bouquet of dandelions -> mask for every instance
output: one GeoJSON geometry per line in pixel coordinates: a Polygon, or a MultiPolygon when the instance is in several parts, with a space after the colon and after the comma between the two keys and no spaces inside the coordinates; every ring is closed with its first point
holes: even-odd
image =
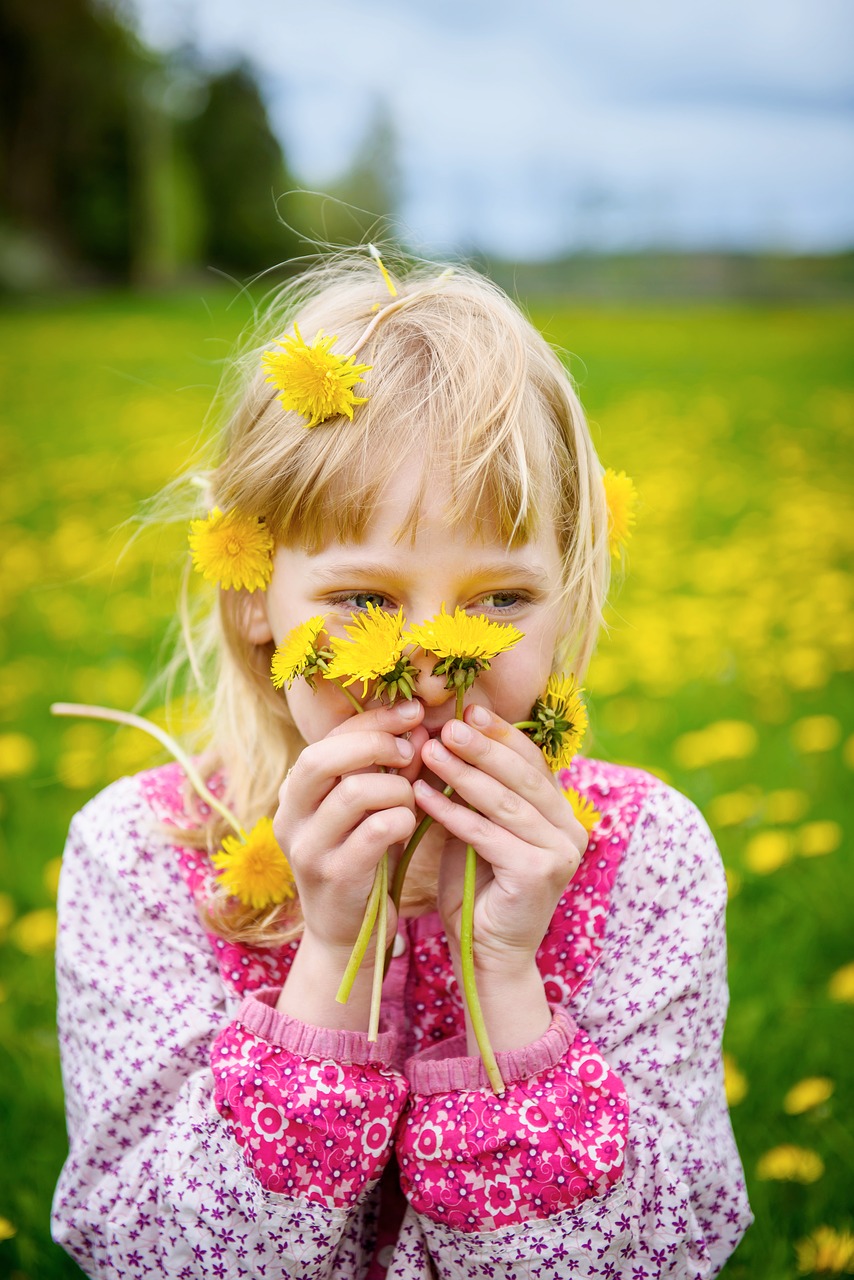
{"type": "MultiPolygon", "coordinates": [[[[318,676],[337,685],[359,714],[365,709],[350,687],[361,680],[363,701],[414,697],[417,675],[410,657],[417,647],[434,657],[433,675],[445,675],[447,689],[455,692],[455,718],[462,718],[465,693],[491,661],[517,643],[522,634],[512,626],[469,615],[458,608],[452,616],[443,609],[431,621],[407,629],[401,610],[391,615],[370,604],[365,614],[353,615],[353,623],[344,627],[348,637],[321,642],[325,619],[318,615],[297,626],[276,650],[272,664],[272,682],[280,688],[302,677],[313,687],[318,676]]],[[[138,728],[158,740],[181,765],[193,790],[233,831],[211,857],[218,876],[230,896],[256,910],[269,909],[295,899],[295,886],[288,860],[275,839],[271,817],[264,816],[248,831],[227,805],[209,789],[192,760],[169,734],[145,717],[101,706],[60,703],[52,705],[53,714],[101,719],[138,728]]],[[[387,934],[388,897],[398,911],[409,863],[433,819],[425,815],[403,850],[390,885],[388,851],[380,860],[358,934],[336,998],[346,1003],[376,926],[377,932],[368,1039],[377,1039],[382,983],[392,953],[387,934]]],[[[553,771],[567,767],[580,747],[588,719],[575,678],[553,675],[543,695],[534,703],[529,720],[517,724],[540,748],[553,771]]],[[[461,963],[464,999],[490,1083],[498,1094],[505,1089],[483,1019],[475,979],[473,929],[476,865],[475,849],[467,846],[461,921],[461,963]]],[[[589,832],[600,816],[590,803],[569,787],[565,792],[580,822],[589,832]]]]}
{"type": "MultiPolygon", "coordinates": [[[[523,636],[514,626],[467,614],[459,608],[450,616],[443,606],[437,616],[420,626],[407,627],[402,611],[390,615],[369,603],[365,613],[352,616],[352,625],[345,626],[346,638],[334,637],[323,643],[324,616],[318,615],[295,627],[275,652],[272,665],[272,683],[281,688],[302,677],[314,688],[317,676],[334,682],[360,713],[369,699],[393,703],[397,697],[413,698],[418,673],[410,660],[417,647],[436,659],[431,673],[445,677],[445,688],[455,693],[455,717],[462,719],[465,694],[496,657],[516,644],[523,636]],[[357,681],[362,681],[362,703],[350,691],[357,681]]],[[[379,861],[361,926],[336,997],[346,1003],[376,927],[376,942],[368,1039],[375,1040],[378,1033],[382,982],[391,954],[388,938],[388,897],[399,910],[405,877],[412,857],[434,819],[424,816],[402,852],[390,886],[388,850],[379,861]]],[[[587,721],[581,693],[572,677],[552,676],[543,695],[534,703],[529,720],[517,724],[541,749],[554,771],[566,767],[580,747],[587,721]]],[[[461,969],[466,1007],[490,1083],[498,1094],[504,1087],[482,1014],[475,979],[473,928],[477,858],[473,846],[467,846],[461,918],[461,969]]],[[[570,788],[567,793],[577,817],[589,831],[599,816],[591,805],[570,788]]]]}
{"type": "MultiPolygon", "coordinates": [[[[318,615],[295,627],[274,653],[271,676],[279,689],[302,677],[313,687],[318,676],[337,685],[359,714],[370,699],[393,703],[397,697],[413,698],[418,674],[410,658],[418,647],[436,659],[431,673],[445,676],[447,690],[455,692],[455,718],[462,718],[465,694],[496,657],[514,646],[523,636],[515,627],[457,610],[450,616],[443,607],[431,621],[407,628],[402,611],[390,615],[369,603],[366,613],[353,616],[345,638],[332,637],[323,643],[324,616],[318,615]],[[361,680],[363,703],[352,692],[351,685],[361,680]]],[[[295,883],[286,856],[277,843],[270,816],[262,817],[248,832],[230,808],[210,790],[192,760],[169,734],[145,717],[101,706],[60,703],[52,705],[53,714],[101,719],[138,728],[158,740],[181,765],[193,790],[232,830],[211,858],[219,879],[231,897],[254,910],[271,909],[296,898],[295,883]]],[[[345,1004],[376,928],[376,946],[368,1034],[369,1041],[378,1036],[382,983],[391,955],[387,928],[389,896],[398,911],[409,863],[433,819],[425,815],[403,850],[390,885],[388,851],[380,859],[358,935],[336,997],[345,1004]]],[[[585,708],[573,677],[553,675],[527,720],[516,724],[538,744],[553,771],[567,767],[580,747],[587,723],[585,708]]],[[[473,846],[467,846],[461,919],[461,966],[465,1004],[490,1083],[497,1094],[505,1088],[483,1019],[475,980],[473,924],[477,859],[473,846]]],[[[580,822],[589,832],[601,815],[572,788],[565,791],[580,822]]]]}

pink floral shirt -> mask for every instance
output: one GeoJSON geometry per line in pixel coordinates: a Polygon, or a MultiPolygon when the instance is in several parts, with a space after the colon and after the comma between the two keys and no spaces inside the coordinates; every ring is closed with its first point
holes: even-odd
{"type": "Polygon", "coordinates": [[[554,1018],[540,1041],[497,1057],[508,1089],[500,1099],[492,1093],[479,1060],[467,1056],[462,1005],[438,915],[402,922],[383,997],[384,1023],[378,1040],[306,1025],[275,1011],[276,1000],[298,944],[271,951],[233,944],[205,932],[196,912],[213,874],[206,854],[166,843],[161,824],[181,821],[182,773],[173,765],[115,783],[74,819],[63,865],[57,962],[70,1151],[53,1200],[53,1235],[92,1277],[299,1277],[308,1280],[548,1279],[566,1276],[635,1280],[716,1276],[751,1219],[723,1092],[720,1043],[727,1002],[724,921],[726,889],[718,852],[701,817],[687,799],[640,771],[578,758],[566,778],[604,814],[537,954],[554,1018]]]}

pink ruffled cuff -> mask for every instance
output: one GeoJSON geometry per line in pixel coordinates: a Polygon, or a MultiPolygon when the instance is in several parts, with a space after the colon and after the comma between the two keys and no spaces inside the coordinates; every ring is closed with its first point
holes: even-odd
{"type": "MultiPolygon", "coordinates": [[[[465,1055],[466,1036],[460,1035],[441,1042],[408,1059],[404,1068],[413,1093],[424,1095],[491,1088],[486,1071],[480,1058],[465,1055]]],[[[520,1049],[495,1054],[505,1084],[522,1081],[557,1065],[572,1045],[577,1033],[576,1023],[562,1006],[552,1006],[552,1023],[540,1039],[520,1049]]]]}
{"type": "Polygon", "coordinates": [[[236,1013],[236,1021],[264,1040],[287,1049],[300,1057],[324,1059],[361,1066],[370,1065],[385,1067],[394,1061],[397,1036],[393,1031],[380,1032],[375,1042],[369,1042],[365,1032],[330,1029],[307,1024],[277,1011],[275,1007],[281,990],[280,986],[259,989],[245,997],[236,1013]]]}

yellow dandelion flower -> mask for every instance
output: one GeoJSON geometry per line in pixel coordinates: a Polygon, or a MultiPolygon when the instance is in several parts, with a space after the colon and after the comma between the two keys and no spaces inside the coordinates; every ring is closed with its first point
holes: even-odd
{"type": "Polygon", "coordinates": [[[577,819],[589,835],[602,816],[589,799],[580,795],[578,791],[571,787],[566,787],[564,792],[570,804],[577,819]]]}
{"type": "Polygon", "coordinates": [[[609,467],[604,473],[603,482],[608,510],[609,544],[610,551],[613,556],[618,556],[629,540],[636,520],[637,492],[633,481],[624,471],[616,472],[609,467]]]}
{"type": "Polygon", "coordinates": [[[839,721],[831,715],[815,715],[800,719],[792,725],[790,732],[795,747],[802,753],[818,753],[832,750],[841,739],[842,729],[839,721]]]}
{"type": "Polygon", "coordinates": [[[763,1180],[788,1181],[809,1184],[815,1182],[821,1178],[824,1172],[824,1164],[817,1152],[789,1144],[784,1144],[768,1151],[761,1156],[757,1164],[757,1176],[763,1180]]]}
{"type": "Polygon", "coordinates": [[[812,857],[825,855],[835,851],[843,841],[843,831],[839,823],[831,820],[822,820],[805,824],[799,828],[796,834],[798,849],[801,856],[812,857]]]}
{"type": "Polygon", "coordinates": [[[785,1096],[783,1103],[783,1108],[786,1113],[792,1115],[798,1115],[810,1110],[828,1100],[834,1092],[834,1086],[833,1081],[825,1077],[810,1077],[802,1080],[792,1087],[785,1096]]]}
{"type": "Polygon", "coordinates": [[[841,1002],[854,1003],[854,963],[849,963],[839,969],[832,975],[828,985],[828,993],[831,999],[841,1002]]]}
{"type": "Polygon", "coordinates": [[[549,766],[554,772],[567,767],[580,749],[588,724],[587,713],[575,677],[554,673],[549,678],[545,691],[533,706],[529,721],[520,723],[519,727],[540,747],[549,766]]]}
{"type": "Polygon", "coordinates": [[[747,1078],[738,1066],[733,1056],[725,1052],[723,1059],[725,1094],[728,1105],[733,1106],[741,1102],[748,1092],[748,1085],[747,1078]]]}
{"type": "Polygon", "coordinates": [[[229,894],[247,906],[257,909],[263,909],[294,898],[295,892],[293,877],[287,860],[274,837],[271,818],[262,818],[250,831],[245,841],[235,836],[224,837],[222,849],[211,857],[218,870],[218,878],[229,894]]]}
{"type": "Polygon", "coordinates": [[[11,1221],[4,1217],[0,1217],[0,1242],[13,1238],[17,1233],[17,1228],[13,1225],[11,1221]]]}
{"type": "Polygon", "coordinates": [[[10,778],[24,776],[32,771],[37,761],[37,750],[35,742],[29,737],[21,733],[14,732],[0,734],[0,778],[10,778]]]}
{"type": "Polygon", "coordinates": [[[756,874],[762,875],[774,872],[791,860],[794,853],[794,845],[790,833],[783,831],[759,831],[749,839],[745,847],[744,860],[747,867],[756,874]]]}
{"type": "Polygon", "coordinates": [[[411,700],[417,673],[404,652],[405,646],[402,635],[405,624],[401,607],[396,615],[385,611],[368,601],[366,614],[353,614],[353,624],[343,627],[349,638],[333,637],[330,642],[333,656],[326,673],[327,678],[339,681],[346,687],[359,680],[363,683],[362,696],[366,696],[369,684],[374,684],[374,697],[386,695],[392,704],[399,695],[411,700]]]}
{"type": "Polygon", "coordinates": [[[849,1231],[838,1232],[833,1228],[826,1226],[819,1226],[807,1237],[795,1245],[800,1275],[809,1275],[818,1273],[835,1274],[854,1272],[854,1235],[849,1231]]]}
{"type": "Polygon", "coordinates": [[[19,917],[12,926],[10,932],[12,940],[22,952],[31,956],[52,951],[55,945],[57,922],[56,911],[52,908],[40,908],[19,917]]]}
{"type": "Polygon", "coordinates": [[[448,614],[443,602],[439,614],[423,624],[410,626],[402,635],[403,644],[415,644],[439,659],[431,674],[447,676],[446,685],[448,689],[464,690],[470,688],[479,672],[490,668],[491,659],[512,648],[524,635],[510,624],[495,622],[482,615],[471,616],[458,606],[452,615],[448,614]]]}
{"type": "Polygon", "coordinates": [[[318,645],[318,638],[324,627],[325,615],[316,615],[292,629],[275,651],[271,663],[271,678],[275,687],[282,688],[287,682],[288,688],[298,677],[303,677],[310,683],[318,671],[325,671],[332,655],[329,648],[318,645]]]}
{"type": "Polygon", "coordinates": [[[353,356],[343,357],[330,350],[337,336],[324,336],[320,329],[312,345],[306,344],[295,323],[293,336],[288,335],[276,341],[283,351],[266,351],[262,357],[262,366],[268,374],[266,381],[280,389],[278,399],[286,410],[292,410],[307,418],[306,427],[313,427],[333,417],[345,416],[352,421],[354,407],[366,402],[367,397],[357,397],[352,390],[371,366],[356,364],[353,356]]]}
{"type": "Polygon", "coordinates": [[[206,580],[214,582],[226,589],[264,590],[272,577],[274,541],[270,532],[258,518],[246,515],[234,509],[225,514],[216,506],[206,518],[191,521],[189,540],[194,568],[202,574],[206,580]]]}

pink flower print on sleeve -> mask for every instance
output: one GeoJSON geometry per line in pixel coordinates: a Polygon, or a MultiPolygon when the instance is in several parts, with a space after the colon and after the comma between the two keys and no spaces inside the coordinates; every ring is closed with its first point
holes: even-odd
{"type": "MultiPolygon", "coordinates": [[[[311,1060],[311,1056],[263,1038],[238,1021],[229,1025],[215,1041],[211,1053],[217,1110],[230,1127],[248,1165],[266,1190],[294,1197],[303,1197],[331,1208],[352,1208],[380,1175],[390,1155],[393,1131],[408,1092],[405,1079],[378,1060],[358,1063],[328,1059],[311,1060]]],[[[298,1039],[303,1024],[285,1025],[298,1039]]]]}
{"type": "Polygon", "coordinates": [[[499,1061],[509,1089],[498,1100],[488,1088],[462,1087],[446,1089],[455,1060],[423,1057],[409,1069],[413,1091],[404,1113],[404,1124],[397,1145],[402,1184],[413,1207],[433,1221],[463,1232],[481,1232],[552,1216],[604,1192],[621,1178],[628,1130],[628,1107],[622,1085],[589,1040],[560,1008],[546,1037],[525,1051],[528,1062],[544,1057],[547,1065],[544,1070],[518,1073],[522,1055],[500,1055],[499,1061]]]}

